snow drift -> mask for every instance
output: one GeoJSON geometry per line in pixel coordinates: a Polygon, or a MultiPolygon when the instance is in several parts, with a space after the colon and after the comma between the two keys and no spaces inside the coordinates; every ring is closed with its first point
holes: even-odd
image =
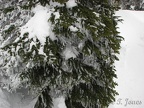
{"type": "Polygon", "coordinates": [[[110,108],[144,108],[144,88],[143,84],[144,80],[143,75],[144,77],[144,56],[143,58],[144,52],[144,11],[130,11],[124,10],[122,11],[118,11],[116,14],[116,15],[121,16],[123,17],[121,17],[124,21],[117,26],[119,26],[119,30],[121,33],[121,37],[122,35],[125,39],[121,44],[121,49],[119,57],[120,61],[116,62],[115,65],[116,65],[118,80],[117,78],[118,85],[116,88],[119,94],[120,95],[116,97],[116,102],[112,105],[110,105],[110,108]]]}

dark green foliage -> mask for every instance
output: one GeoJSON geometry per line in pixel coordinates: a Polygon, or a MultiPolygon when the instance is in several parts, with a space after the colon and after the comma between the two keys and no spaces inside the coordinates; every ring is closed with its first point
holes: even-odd
{"type": "Polygon", "coordinates": [[[15,25],[11,25],[8,29],[4,31],[6,35],[7,34],[11,34],[14,29],[15,29],[15,25]]]}
{"type": "Polygon", "coordinates": [[[10,7],[3,9],[3,11],[5,14],[14,10],[14,7],[10,7]]]}
{"type": "Polygon", "coordinates": [[[41,94],[38,98],[38,99],[35,105],[35,108],[51,108],[52,104],[52,99],[50,95],[49,94],[50,89],[48,87],[44,89],[41,94]],[[44,103],[46,104],[43,104],[44,103]]]}
{"type": "MultiPolygon", "coordinates": [[[[54,95],[57,97],[61,95],[66,96],[66,102],[67,108],[99,108],[106,107],[115,100],[114,96],[118,94],[114,89],[117,84],[113,80],[117,77],[115,73],[114,61],[117,60],[116,53],[119,53],[120,43],[123,38],[118,35],[117,27],[118,17],[114,16],[114,13],[117,8],[110,5],[107,0],[77,0],[77,6],[71,8],[67,8],[66,5],[67,0],[51,0],[65,5],[55,7],[55,12],[60,12],[60,18],[56,19],[54,14],[51,15],[50,19],[48,19],[52,24],[52,29],[57,39],[55,40],[50,39],[50,37],[47,37],[44,45],[42,46],[39,40],[37,38],[35,44],[30,48],[30,43],[35,41],[33,39],[27,39],[29,34],[25,32],[24,36],[17,41],[5,47],[6,49],[10,49],[14,47],[20,46],[17,54],[22,58],[22,62],[26,64],[32,61],[33,66],[29,68],[25,68],[21,75],[21,80],[28,79],[26,83],[30,86],[30,88],[39,94],[37,102],[35,108],[52,108],[52,99],[53,95],[50,93],[54,91],[60,90],[60,94],[55,93],[54,95]],[[72,48],[78,52],[75,58],[72,57],[67,59],[65,58],[64,51],[67,47],[72,48]],[[71,31],[70,26],[76,27],[78,31],[71,31]],[[45,55],[39,53],[40,47],[43,47],[43,53],[44,51],[45,55]],[[82,45],[80,48],[80,43],[82,45]]],[[[25,5],[27,9],[32,7],[39,3],[44,6],[46,6],[46,4],[51,5],[49,0],[38,0],[36,3],[36,0],[28,0],[29,2],[25,5]]],[[[9,51],[13,54],[15,52],[9,51]]],[[[10,30],[14,30],[11,27],[10,30]]]]}

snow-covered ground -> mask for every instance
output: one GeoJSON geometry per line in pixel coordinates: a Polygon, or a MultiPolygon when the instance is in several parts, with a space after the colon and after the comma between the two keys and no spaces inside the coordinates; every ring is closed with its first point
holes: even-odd
{"type": "MultiPolygon", "coordinates": [[[[120,61],[116,62],[116,67],[117,71],[118,79],[116,79],[119,85],[116,89],[119,93],[119,96],[116,97],[116,102],[109,106],[109,108],[144,108],[144,84],[143,86],[144,78],[144,51],[144,11],[133,11],[121,10],[116,13],[116,15],[121,16],[123,16],[120,18],[124,19],[123,23],[119,23],[119,30],[121,34],[125,39],[126,40],[122,42],[121,46],[122,46],[119,57],[120,61]]],[[[31,101],[31,98],[27,97],[23,98],[20,94],[11,94],[7,92],[0,89],[0,108],[33,108],[35,101],[31,101]]],[[[54,106],[54,108],[64,108],[63,101],[65,100],[62,98],[55,100],[55,103],[60,105],[54,106]]]]}
{"type": "Polygon", "coordinates": [[[120,61],[116,62],[116,66],[118,78],[117,81],[119,86],[115,88],[119,92],[119,96],[116,97],[116,102],[108,108],[144,108],[144,64],[144,11],[130,11],[124,10],[116,13],[116,15],[123,16],[120,18],[124,19],[123,23],[119,23],[119,30],[121,33],[121,34],[125,39],[126,40],[122,42],[121,47],[122,45],[119,57],[120,61]]]}

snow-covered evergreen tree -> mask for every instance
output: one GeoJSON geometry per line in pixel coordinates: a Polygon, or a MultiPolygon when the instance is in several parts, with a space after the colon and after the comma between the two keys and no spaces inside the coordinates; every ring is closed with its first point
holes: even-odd
{"type": "Polygon", "coordinates": [[[65,101],[67,108],[101,108],[108,105],[114,100],[114,96],[118,93],[114,89],[117,84],[113,81],[116,77],[114,63],[114,61],[119,59],[115,56],[119,51],[122,37],[118,35],[117,27],[118,17],[114,16],[114,13],[117,8],[112,6],[107,0],[30,0],[22,1],[12,0],[8,2],[1,0],[2,4],[4,4],[1,10],[1,25],[0,40],[1,44],[0,55],[1,65],[0,63],[1,76],[4,77],[3,88],[7,88],[9,90],[13,90],[21,87],[30,88],[30,90],[37,98],[35,108],[52,108],[53,103],[59,98],[61,98],[65,101]]]}

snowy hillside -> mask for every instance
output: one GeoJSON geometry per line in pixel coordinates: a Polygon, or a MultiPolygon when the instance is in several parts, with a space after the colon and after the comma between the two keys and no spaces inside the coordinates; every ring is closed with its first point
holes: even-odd
{"type": "MultiPolygon", "coordinates": [[[[144,108],[144,88],[143,84],[144,80],[144,56],[143,58],[144,52],[144,13],[142,10],[141,12],[135,11],[120,11],[115,14],[122,17],[120,18],[124,19],[123,23],[119,23],[119,25],[121,34],[125,39],[126,40],[122,42],[121,46],[122,46],[119,57],[120,61],[116,62],[116,66],[118,78],[117,81],[119,85],[116,89],[119,93],[119,96],[117,96],[116,101],[112,106],[111,104],[109,108],[144,108]]],[[[11,94],[7,92],[0,89],[0,108],[33,108],[35,101],[30,101],[32,100],[31,98],[27,96],[24,98],[19,94],[11,94]]],[[[58,106],[54,106],[54,108],[64,108],[64,107],[63,103],[59,103],[65,101],[63,100],[65,99],[61,98],[59,100],[55,100],[56,105],[58,106]]]]}
{"type": "Polygon", "coordinates": [[[144,88],[143,84],[144,80],[144,56],[143,58],[144,52],[144,12],[142,11],[130,11],[124,10],[126,11],[121,11],[117,12],[117,15],[122,16],[123,20],[124,19],[123,23],[121,23],[119,24],[121,35],[125,38],[125,42],[124,40],[121,45],[122,47],[120,52],[121,52],[120,56],[119,57],[120,61],[116,62],[116,66],[118,78],[117,83],[118,81],[119,86],[116,88],[119,93],[119,96],[117,96],[116,101],[110,108],[144,108],[144,88]]]}

